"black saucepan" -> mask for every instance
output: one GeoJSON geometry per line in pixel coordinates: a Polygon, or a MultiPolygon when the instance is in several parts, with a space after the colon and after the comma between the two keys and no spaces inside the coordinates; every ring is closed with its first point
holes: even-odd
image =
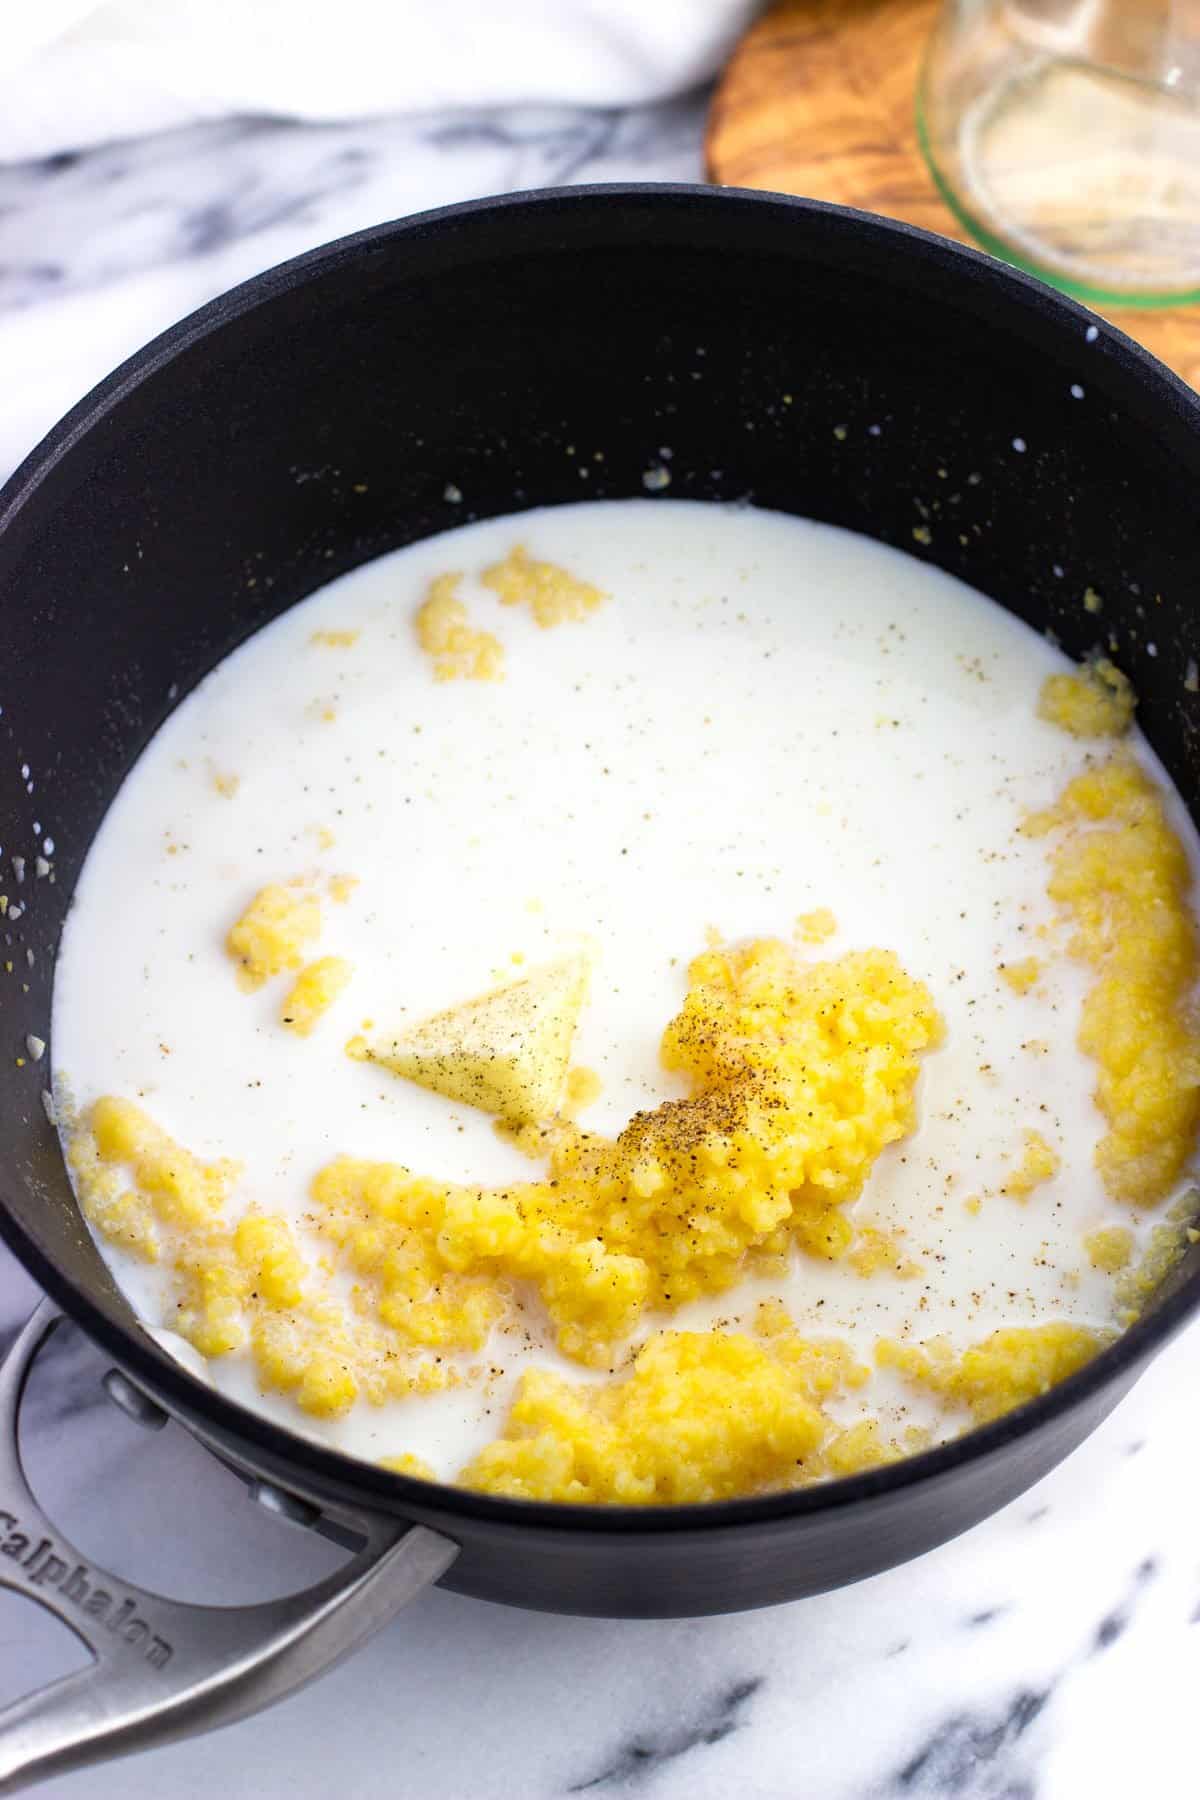
{"type": "MultiPolygon", "coordinates": [[[[1151,739],[1193,810],[1200,799],[1200,698],[1183,679],[1200,646],[1200,401],[1159,363],[1076,304],[992,260],[900,225],[803,201],[703,189],[638,187],[553,192],[460,207],[361,233],[249,282],[165,334],[106,381],[52,432],[0,494],[0,838],[4,860],[31,852],[34,819],[55,836],[55,879],[7,886],[25,911],[0,923],[15,973],[2,983],[0,1230],[35,1278],[123,1370],[125,1403],[166,1408],[288,1507],[369,1540],[325,1609],[341,1626],[314,1640],[273,1618],[271,1646],[213,1649],[221,1621],[164,1614],[155,1597],[112,1583],[110,1609],[86,1610],[100,1575],[53,1533],[23,1486],[0,1520],[34,1519],[27,1553],[9,1556],[8,1577],[92,1636],[102,1705],[43,1699],[0,1725],[16,1743],[0,1773],[59,1766],[235,1716],[286,1689],[383,1619],[422,1578],[516,1605],[591,1614],[698,1614],[765,1605],[850,1582],[935,1546],[1010,1500],[1079,1444],[1200,1302],[1200,1259],[1190,1254],[1140,1322],[1082,1373],[1004,1419],[899,1465],[795,1494],[659,1511],[510,1502],[422,1483],[343,1457],[255,1416],[192,1378],[137,1327],[83,1227],[41,1099],[49,1059],[14,1068],[27,1034],[46,1037],[57,942],[82,861],[118,785],[175,702],[245,636],[342,570],[463,521],[582,497],[573,445],[604,451],[588,482],[593,497],[642,495],[644,474],[670,446],[671,495],[758,503],[850,527],[952,571],[1079,655],[1094,647],[1097,621],[1078,604],[1087,584],[1101,591],[1151,739]]],[[[12,1406],[39,1324],[6,1375],[12,1406]]]]}

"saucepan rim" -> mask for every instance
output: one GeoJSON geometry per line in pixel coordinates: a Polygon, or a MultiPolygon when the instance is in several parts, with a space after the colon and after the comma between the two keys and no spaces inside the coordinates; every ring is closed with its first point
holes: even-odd
{"type": "MultiPolygon", "coordinates": [[[[831,1514],[934,1484],[967,1463],[991,1461],[1011,1445],[1111,1388],[1122,1389],[1200,1307],[1200,1272],[1193,1274],[1081,1369],[1045,1394],[944,1444],[881,1467],[818,1485],[755,1497],[660,1507],[545,1502],[491,1496],[386,1470],[281,1426],[209,1386],[139,1333],[113,1318],[45,1252],[0,1197],[0,1235],[50,1297],[102,1348],[185,1424],[232,1443],[240,1460],[294,1470],[299,1486],[354,1496],[369,1509],[393,1515],[410,1507],[495,1525],[616,1537],[681,1531],[706,1533],[831,1514]]],[[[939,270],[972,271],[978,281],[1006,294],[1015,307],[1076,320],[1083,334],[1097,319],[1083,304],[988,256],[905,223],[807,198],[694,184],[631,183],[534,190],[442,207],[364,229],[279,264],[222,294],[146,344],[100,383],[53,427],[0,491],[0,535],[62,458],[145,381],[188,349],[235,319],[382,245],[418,241],[443,228],[505,211],[526,216],[646,205],[718,212],[752,207],[779,211],[781,230],[815,218],[861,241],[875,239],[905,258],[922,258],[933,281],[939,270]]],[[[1108,353],[1161,398],[1163,416],[1180,415],[1200,437],[1200,396],[1142,347],[1105,321],[1102,327],[1108,353]]]]}

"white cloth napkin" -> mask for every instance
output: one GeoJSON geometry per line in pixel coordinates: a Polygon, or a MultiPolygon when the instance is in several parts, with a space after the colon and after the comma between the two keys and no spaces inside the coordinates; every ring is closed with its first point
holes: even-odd
{"type": "Polygon", "coordinates": [[[232,113],[278,115],[325,121],[442,107],[537,103],[625,106],[666,98],[711,77],[756,9],[756,0],[9,0],[0,10],[0,160],[18,160],[232,113]]]}

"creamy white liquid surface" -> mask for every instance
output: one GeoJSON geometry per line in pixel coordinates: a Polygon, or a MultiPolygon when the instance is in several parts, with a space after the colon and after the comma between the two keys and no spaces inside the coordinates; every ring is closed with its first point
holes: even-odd
{"type": "MultiPolygon", "coordinates": [[[[923,1057],[917,1133],[879,1157],[855,1217],[898,1228],[925,1274],[909,1282],[798,1257],[785,1285],[753,1283],[645,1326],[746,1320],[764,1294],[780,1294],[801,1329],[848,1336],[868,1362],[878,1335],[947,1333],[961,1346],[997,1327],[1060,1318],[1111,1324],[1111,1280],[1091,1270],[1080,1239],[1101,1224],[1132,1221],[1107,1200],[1091,1159],[1103,1125],[1091,1098],[1095,1072],[1074,1046],[1085,974],[1034,933],[1047,918],[1045,845],[1015,834],[1026,810],[1050,803],[1085,760],[1085,747],[1035,717],[1038,686],[1063,656],[1004,610],[933,568],[854,534],[777,514],[658,499],[558,507],[470,526],[387,556],[334,582],[265,628],[214,671],[167,721],[116,798],[86,864],[59,958],[53,1020],[54,1067],[82,1107],[106,1092],[134,1099],[200,1157],[234,1156],[245,1168],[233,1202],[301,1217],[312,1175],[338,1153],[395,1161],[452,1180],[493,1182],[537,1173],[480,1114],[344,1056],[342,1046],[368,1016],[383,1030],[468,998],[536,963],[586,945],[596,960],[574,1055],[604,1082],[583,1123],[607,1132],[681,1088],[659,1068],[658,1039],[684,994],[686,966],[713,926],[729,939],[791,934],[797,913],[831,907],[839,934],[811,956],[884,945],[928,983],[948,1026],[945,1044],[923,1057]],[[360,882],[348,905],[326,904],[319,950],[352,960],[353,982],[306,1041],[278,1023],[286,977],[246,996],[223,946],[227,930],[264,883],[343,873],[360,882]],[[472,621],[504,641],[505,681],[436,683],[412,624],[431,577],[458,569],[472,621]],[[525,608],[504,608],[475,578],[518,543],[608,591],[607,604],[584,621],[539,631],[525,608]],[[1062,1171],[1022,1204],[997,1192],[1033,1128],[1061,1151],[1062,1171]],[[1042,992],[1016,996],[997,976],[998,964],[1032,954],[1048,957],[1042,992]],[[359,632],[347,649],[313,642],[320,630],[359,632]],[[213,775],[238,777],[232,798],[218,792],[213,775]]],[[[368,1459],[414,1450],[448,1478],[502,1424],[520,1368],[536,1360],[591,1380],[547,1346],[497,1332],[483,1360],[501,1371],[487,1386],[314,1421],[281,1395],[261,1395],[243,1353],[210,1363],[209,1379],[246,1403],[368,1459]]],[[[170,1324],[163,1277],[101,1243],[105,1257],[148,1324],[170,1324]]],[[[910,1392],[877,1377],[860,1403],[897,1422],[924,1417],[910,1392]]],[[[1166,781],[1140,738],[1134,750],[1166,781]]]]}

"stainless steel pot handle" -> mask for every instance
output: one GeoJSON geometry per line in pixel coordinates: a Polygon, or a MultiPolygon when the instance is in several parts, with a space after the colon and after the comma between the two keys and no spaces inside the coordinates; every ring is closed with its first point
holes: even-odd
{"type": "Polygon", "coordinates": [[[300,1594],[244,1607],[194,1605],[165,1598],[111,1575],[80,1554],[44,1515],[29,1486],[20,1457],[17,1426],[21,1397],[35,1356],[62,1316],[44,1301],[20,1333],[0,1371],[0,1584],[41,1604],[84,1641],[95,1659],[90,1666],[0,1709],[0,1796],[18,1792],[38,1779],[236,1721],[274,1702],[319,1674],[392,1619],[401,1607],[445,1572],[457,1554],[457,1545],[427,1528],[364,1518],[353,1521],[367,1542],[340,1570],[300,1594]]]}

